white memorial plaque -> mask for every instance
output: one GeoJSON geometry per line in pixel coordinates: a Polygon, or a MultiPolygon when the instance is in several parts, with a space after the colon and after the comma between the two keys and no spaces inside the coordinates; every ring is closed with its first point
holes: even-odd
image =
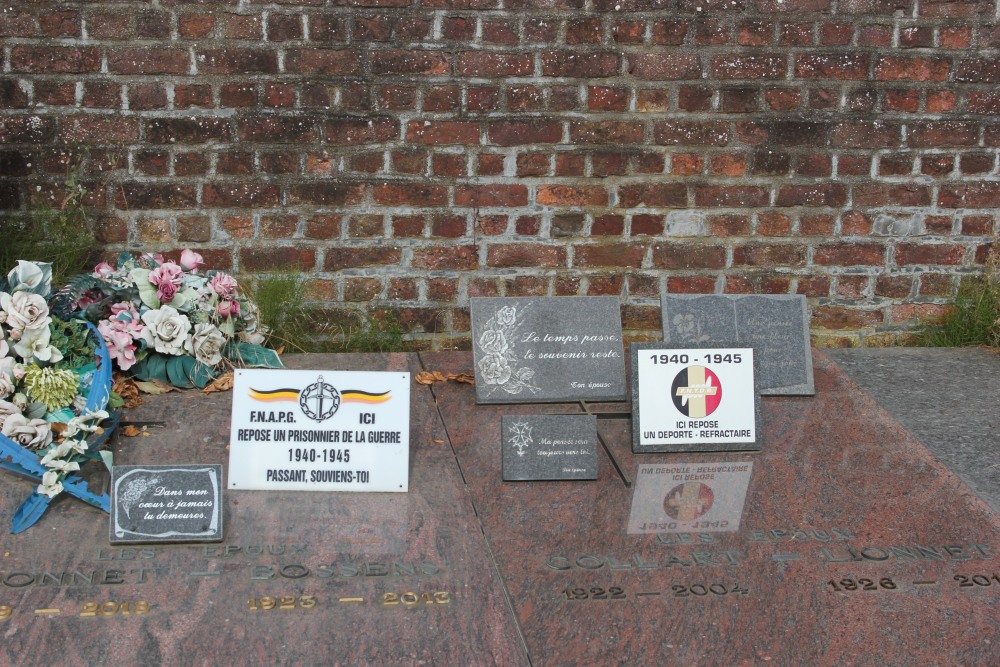
{"type": "Polygon", "coordinates": [[[671,347],[663,343],[637,343],[632,345],[633,391],[633,452],[678,452],[752,450],[759,449],[759,401],[755,386],[755,355],[752,347],[697,346],[671,347]]]}
{"type": "Polygon", "coordinates": [[[408,490],[410,402],[410,374],[405,372],[368,372],[245,369],[235,372],[228,480],[228,489],[404,492],[408,490]]]}

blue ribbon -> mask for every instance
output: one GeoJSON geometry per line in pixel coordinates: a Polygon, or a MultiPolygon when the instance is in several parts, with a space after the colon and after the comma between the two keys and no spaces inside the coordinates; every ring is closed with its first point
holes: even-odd
{"type": "MultiPolygon", "coordinates": [[[[90,322],[85,322],[97,342],[97,366],[88,395],[86,406],[91,411],[103,410],[108,403],[112,384],[112,364],[108,350],[100,333],[90,322]]],[[[38,456],[0,433],[0,467],[9,471],[39,482],[48,469],[42,466],[38,456]]],[[[35,524],[45,512],[52,499],[38,492],[36,488],[15,512],[11,527],[11,533],[20,533],[35,524]]],[[[63,481],[63,489],[69,494],[106,512],[110,512],[110,499],[108,494],[97,495],[90,491],[86,483],[76,475],[67,475],[63,481]]],[[[117,425],[117,417],[100,436],[89,443],[90,451],[94,450],[104,443],[117,425]]]]}

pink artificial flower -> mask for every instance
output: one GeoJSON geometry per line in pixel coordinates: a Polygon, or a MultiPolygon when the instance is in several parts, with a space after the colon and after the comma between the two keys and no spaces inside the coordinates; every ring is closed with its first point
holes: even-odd
{"type": "Polygon", "coordinates": [[[115,271],[113,268],[108,262],[102,261],[95,266],[93,271],[94,277],[104,278],[108,276],[115,271]]]}
{"type": "Polygon", "coordinates": [[[218,305],[217,308],[219,315],[224,318],[239,316],[240,312],[240,307],[239,302],[235,299],[226,298],[221,300],[218,305]]]}
{"type": "Polygon", "coordinates": [[[230,299],[234,296],[238,286],[237,281],[230,275],[222,272],[218,272],[211,278],[211,287],[220,298],[225,299],[230,299]]]}
{"type": "Polygon", "coordinates": [[[183,270],[175,262],[169,261],[150,271],[148,278],[150,283],[157,287],[157,297],[163,304],[172,301],[182,282],[183,270]]]}
{"type": "Polygon", "coordinates": [[[136,363],[135,351],[137,350],[132,334],[116,325],[117,320],[101,320],[97,326],[107,346],[111,358],[123,372],[136,363]]]}
{"type": "Polygon", "coordinates": [[[195,272],[205,263],[202,255],[189,249],[183,249],[180,259],[180,264],[183,268],[193,272],[195,272]]]}

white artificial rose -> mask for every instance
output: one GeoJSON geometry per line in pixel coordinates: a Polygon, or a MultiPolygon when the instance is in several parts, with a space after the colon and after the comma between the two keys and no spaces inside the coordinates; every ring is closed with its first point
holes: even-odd
{"type": "Polygon", "coordinates": [[[185,350],[200,362],[210,366],[214,366],[222,361],[222,351],[226,344],[226,338],[216,326],[207,323],[195,325],[194,332],[185,343],[185,350]]]}
{"type": "Polygon", "coordinates": [[[24,447],[35,450],[41,449],[48,445],[52,440],[51,424],[41,419],[28,419],[20,414],[8,416],[4,421],[1,432],[9,438],[24,447]]]}
{"type": "MultiPolygon", "coordinates": [[[[16,388],[14,381],[12,376],[0,371],[0,399],[5,399],[13,394],[16,388]]],[[[2,419],[2,415],[0,415],[0,419],[2,419]]]]}
{"type": "Polygon", "coordinates": [[[10,271],[7,278],[13,292],[28,292],[44,297],[51,291],[52,268],[50,263],[25,261],[19,259],[16,267],[10,271]]]}
{"type": "Polygon", "coordinates": [[[50,463],[46,466],[52,471],[65,472],[73,472],[81,470],[78,462],[71,462],[61,459],[50,461],[50,463]]]}
{"type": "Polygon", "coordinates": [[[154,349],[158,352],[170,355],[182,355],[184,351],[184,345],[191,327],[190,321],[171,306],[162,306],[161,308],[147,311],[140,316],[149,329],[152,336],[154,349]]]}
{"type": "Polygon", "coordinates": [[[11,339],[17,339],[23,336],[25,331],[39,332],[43,330],[47,331],[51,320],[48,306],[42,296],[29,292],[18,292],[12,295],[0,291],[0,305],[6,316],[6,324],[11,330],[11,339]]]}
{"type": "Polygon", "coordinates": [[[0,432],[2,429],[3,425],[7,418],[13,415],[21,415],[22,413],[21,409],[12,402],[4,400],[0,400],[0,432]]]}
{"type": "Polygon", "coordinates": [[[0,359],[4,358],[8,356],[10,352],[10,348],[8,343],[2,336],[2,330],[0,330],[0,359]]]}

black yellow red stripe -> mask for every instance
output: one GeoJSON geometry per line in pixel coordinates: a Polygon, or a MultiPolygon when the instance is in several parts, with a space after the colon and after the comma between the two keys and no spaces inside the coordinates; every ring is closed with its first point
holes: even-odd
{"type": "Polygon", "coordinates": [[[282,388],[271,390],[259,390],[251,388],[249,394],[252,399],[264,402],[294,401],[298,400],[300,391],[292,388],[282,388]]]}
{"type": "Polygon", "coordinates": [[[360,390],[346,390],[341,393],[342,402],[355,402],[372,404],[385,402],[391,399],[391,391],[379,393],[368,392],[360,390]]]}

